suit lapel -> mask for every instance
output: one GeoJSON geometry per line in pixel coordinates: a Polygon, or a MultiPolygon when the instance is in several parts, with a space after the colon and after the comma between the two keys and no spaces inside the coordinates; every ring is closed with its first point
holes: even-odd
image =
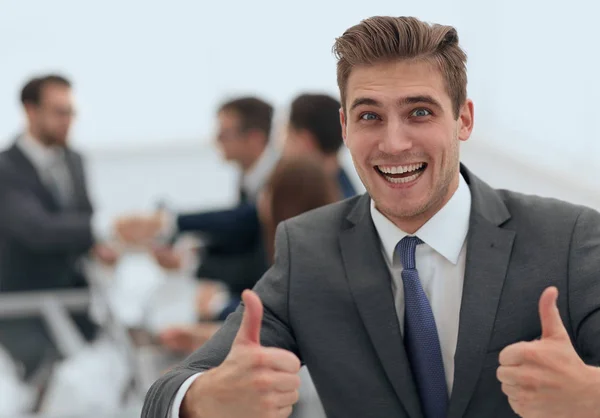
{"type": "Polygon", "coordinates": [[[66,159],[68,171],[72,187],[73,197],[73,208],[84,211],[89,210],[90,204],[87,196],[86,187],[84,181],[84,177],[83,168],[80,161],[78,161],[76,156],[71,151],[67,150],[66,159]]]}
{"type": "Polygon", "coordinates": [[[56,209],[59,207],[58,203],[53,195],[44,184],[34,166],[18,147],[15,143],[8,151],[8,155],[19,175],[19,177],[24,179],[45,202],[56,209]]]}
{"type": "Polygon", "coordinates": [[[413,418],[422,417],[418,396],[405,350],[393,298],[390,273],[384,261],[378,236],[369,214],[370,199],[365,194],[358,202],[348,219],[353,225],[341,232],[340,239],[341,251],[350,288],[355,300],[359,313],[387,376],[409,416],[413,418]]]}
{"type": "Polygon", "coordinates": [[[467,242],[467,256],[460,314],[458,341],[455,356],[455,367],[454,384],[449,406],[448,418],[457,418],[462,417],[475,390],[491,336],[498,306],[509,262],[515,236],[515,231],[499,228],[510,216],[506,207],[497,192],[471,174],[463,166],[463,174],[469,183],[472,197],[472,206],[470,226],[467,242]]]}

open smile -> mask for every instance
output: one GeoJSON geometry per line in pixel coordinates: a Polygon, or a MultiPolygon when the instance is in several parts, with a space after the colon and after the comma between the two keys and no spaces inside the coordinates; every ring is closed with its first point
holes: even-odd
{"type": "Polygon", "coordinates": [[[406,185],[415,181],[424,173],[427,168],[427,163],[422,162],[403,165],[378,165],[373,168],[389,183],[406,185]]]}

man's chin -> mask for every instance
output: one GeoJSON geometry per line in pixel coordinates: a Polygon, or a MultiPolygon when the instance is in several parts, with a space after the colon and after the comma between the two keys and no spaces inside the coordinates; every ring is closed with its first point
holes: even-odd
{"type": "Polygon", "coordinates": [[[390,207],[390,215],[397,219],[404,219],[408,220],[412,219],[417,218],[422,215],[426,211],[420,206],[416,207],[406,206],[401,207],[390,207]]]}
{"type": "Polygon", "coordinates": [[[58,147],[66,147],[68,144],[68,139],[69,138],[65,137],[50,136],[46,138],[46,141],[43,141],[48,145],[58,147]]]}
{"type": "Polygon", "coordinates": [[[426,211],[426,207],[422,202],[412,201],[406,201],[401,204],[396,200],[384,199],[374,199],[376,208],[382,213],[388,217],[392,217],[398,219],[408,219],[420,216],[426,211]]]}

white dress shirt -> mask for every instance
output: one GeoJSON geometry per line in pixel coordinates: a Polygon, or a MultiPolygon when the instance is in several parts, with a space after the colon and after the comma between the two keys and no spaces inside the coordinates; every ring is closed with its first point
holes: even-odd
{"type": "Polygon", "coordinates": [[[256,202],[258,195],[268,180],[279,159],[279,153],[272,144],[269,143],[258,159],[254,164],[246,173],[242,175],[240,187],[246,194],[251,202],[256,202]]]}
{"type": "MultiPolygon", "coordinates": [[[[460,310],[466,261],[466,241],[469,225],[471,205],[470,189],[461,175],[458,188],[446,205],[419,229],[414,235],[419,237],[424,243],[416,247],[416,266],[422,286],[430,302],[437,327],[449,395],[452,391],[454,372],[454,357],[457,345],[460,310]]],[[[395,249],[400,240],[409,235],[397,227],[380,212],[371,200],[371,216],[380,239],[383,255],[392,277],[391,290],[394,295],[396,311],[402,333],[404,326],[404,306],[402,272],[400,261],[395,254],[395,249]]],[[[198,373],[186,379],[177,392],[172,406],[170,418],[178,418],[181,405],[187,391],[193,382],[202,373],[198,373]]]]}
{"type": "Polygon", "coordinates": [[[17,145],[34,167],[41,181],[51,192],[61,205],[68,206],[73,200],[74,194],[73,181],[67,165],[66,154],[64,148],[58,147],[46,146],[29,134],[23,134],[17,141],[17,145]]]}

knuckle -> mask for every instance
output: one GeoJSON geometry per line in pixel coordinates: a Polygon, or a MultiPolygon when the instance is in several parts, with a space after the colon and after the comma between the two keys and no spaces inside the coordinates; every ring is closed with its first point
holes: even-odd
{"type": "Polygon", "coordinates": [[[276,408],[277,406],[275,401],[272,397],[268,396],[265,396],[260,399],[260,405],[261,409],[268,411],[276,408]]]}
{"type": "Polygon", "coordinates": [[[260,391],[265,391],[271,388],[273,384],[273,379],[268,375],[264,373],[261,373],[254,377],[253,382],[253,386],[260,391]]]}
{"type": "Polygon", "coordinates": [[[523,386],[527,388],[535,388],[537,385],[537,380],[534,375],[526,374],[522,374],[520,377],[520,381],[522,385],[523,386]]]}
{"type": "Polygon", "coordinates": [[[291,400],[291,404],[295,404],[298,403],[299,399],[300,399],[299,390],[294,390],[292,393],[291,400]]]}
{"type": "Polygon", "coordinates": [[[525,405],[530,403],[532,402],[534,397],[532,392],[530,391],[525,390],[520,392],[518,399],[521,405],[525,405]]]}
{"type": "Polygon", "coordinates": [[[295,355],[291,354],[290,359],[290,364],[293,368],[296,373],[300,371],[301,367],[301,363],[299,359],[295,355]]]}
{"type": "Polygon", "coordinates": [[[504,373],[504,371],[503,366],[501,366],[496,369],[496,373],[497,381],[498,379],[501,383],[503,381],[504,373]]]}
{"type": "Polygon", "coordinates": [[[292,414],[293,410],[292,406],[291,406],[283,408],[280,412],[280,415],[278,416],[288,417],[292,414]]]}
{"type": "Polygon", "coordinates": [[[300,388],[301,384],[301,380],[300,376],[296,375],[294,375],[293,378],[293,387],[294,387],[296,391],[300,388]]]}
{"type": "Polygon", "coordinates": [[[522,348],[522,355],[525,360],[529,362],[536,362],[539,358],[539,353],[535,346],[533,345],[524,345],[522,348]]]}
{"type": "Polygon", "coordinates": [[[266,362],[266,357],[265,353],[261,350],[252,350],[249,354],[249,358],[250,366],[255,368],[259,368],[264,366],[266,362]]]}

